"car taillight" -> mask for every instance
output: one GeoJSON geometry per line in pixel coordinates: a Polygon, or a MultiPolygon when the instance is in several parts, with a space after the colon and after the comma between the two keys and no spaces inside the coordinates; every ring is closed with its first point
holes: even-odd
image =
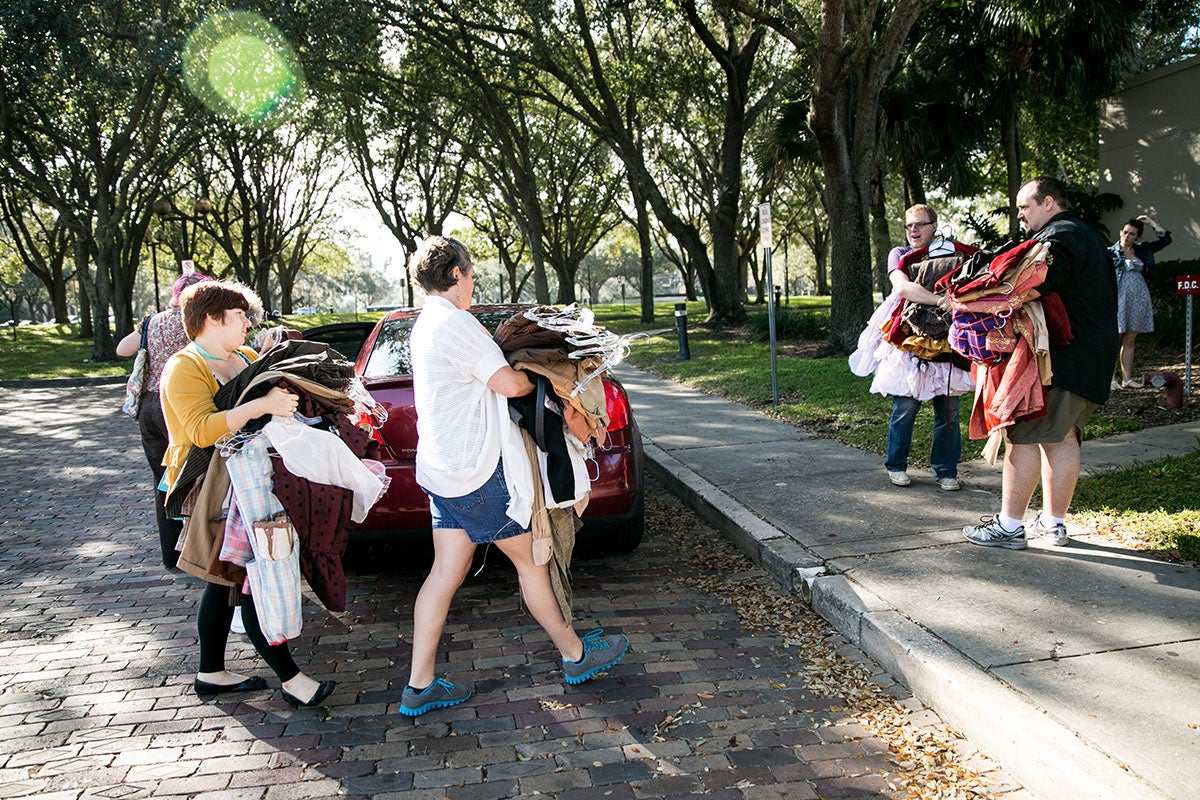
{"type": "Polygon", "coordinates": [[[630,413],[628,399],[623,389],[614,382],[602,378],[605,392],[606,408],[609,418],[608,431],[615,431],[623,430],[628,426],[630,413]]]}

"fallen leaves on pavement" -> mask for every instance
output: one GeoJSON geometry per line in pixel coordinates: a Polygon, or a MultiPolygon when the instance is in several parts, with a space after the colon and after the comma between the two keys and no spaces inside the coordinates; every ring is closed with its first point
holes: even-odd
{"type": "MultiPolygon", "coordinates": [[[[989,779],[966,766],[955,744],[963,737],[945,724],[918,726],[909,719],[907,709],[872,678],[871,670],[840,652],[845,641],[823,620],[749,561],[721,536],[678,508],[658,508],[647,493],[647,504],[656,528],[664,530],[685,557],[684,569],[677,571],[675,580],[684,585],[699,588],[727,601],[750,633],[780,636],[788,647],[797,650],[797,662],[805,666],[798,674],[812,694],[845,702],[844,712],[889,746],[896,771],[884,776],[902,800],[949,800],[953,798],[992,798],[986,787],[989,779]]],[[[660,737],[699,703],[681,707],[679,711],[667,717],[655,732],[660,737]]]]}

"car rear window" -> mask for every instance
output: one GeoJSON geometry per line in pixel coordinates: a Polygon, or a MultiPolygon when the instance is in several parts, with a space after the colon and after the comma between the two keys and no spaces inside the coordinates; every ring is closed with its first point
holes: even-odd
{"type": "MultiPolygon", "coordinates": [[[[411,375],[411,360],[409,346],[409,334],[417,317],[408,317],[383,323],[363,371],[363,378],[382,378],[399,375],[411,375]]],[[[482,312],[475,315],[489,332],[493,332],[503,322],[512,316],[512,312],[482,312]]]]}
{"type": "Polygon", "coordinates": [[[384,322],[380,329],[363,371],[363,378],[379,378],[411,374],[411,361],[409,347],[409,335],[416,318],[412,317],[384,322]]]}

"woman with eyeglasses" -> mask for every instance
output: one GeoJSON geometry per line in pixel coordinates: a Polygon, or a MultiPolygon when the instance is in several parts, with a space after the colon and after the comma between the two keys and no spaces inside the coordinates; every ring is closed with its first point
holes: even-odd
{"type": "Polygon", "coordinates": [[[1118,306],[1117,319],[1120,338],[1119,365],[1121,380],[1112,382],[1112,388],[1142,388],[1143,382],[1132,377],[1136,337],[1139,333],[1154,332],[1154,322],[1149,287],[1156,279],[1155,253],[1172,243],[1171,234],[1148,216],[1144,214],[1124,222],[1117,242],[1110,247],[1116,273],[1118,306]],[[1150,243],[1140,241],[1147,223],[1156,231],[1156,239],[1150,243]]]}
{"type": "MultiPolygon", "coordinates": [[[[180,296],[183,326],[191,343],[171,357],[163,371],[160,396],[170,442],[163,460],[165,470],[164,485],[169,488],[180,474],[192,446],[209,447],[258,418],[268,415],[291,417],[297,409],[298,396],[275,386],[265,395],[225,410],[218,410],[213,400],[219,388],[239,375],[259,355],[244,343],[253,323],[250,309],[262,307],[254,293],[244,286],[211,280],[190,286],[180,296]]],[[[246,634],[259,654],[281,680],[283,700],[294,706],[318,706],[334,689],[334,681],[318,682],[299,670],[286,643],[271,645],[263,635],[251,595],[242,592],[243,569],[232,581],[209,576],[196,613],[201,662],[192,688],[201,696],[261,690],[268,686],[265,680],[228,671],[225,666],[225,651],[236,601],[241,610],[246,634]]]]}

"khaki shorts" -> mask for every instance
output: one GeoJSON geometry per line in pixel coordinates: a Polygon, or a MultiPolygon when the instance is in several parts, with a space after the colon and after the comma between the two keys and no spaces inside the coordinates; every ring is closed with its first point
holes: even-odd
{"type": "Polygon", "coordinates": [[[1027,421],[1020,421],[1005,429],[1006,440],[1013,444],[1053,444],[1063,442],[1074,428],[1077,440],[1081,440],[1081,431],[1098,405],[1061,388],[1050,388],[1047,397],[1047,412],[1045,416],[1027,421]]]}

